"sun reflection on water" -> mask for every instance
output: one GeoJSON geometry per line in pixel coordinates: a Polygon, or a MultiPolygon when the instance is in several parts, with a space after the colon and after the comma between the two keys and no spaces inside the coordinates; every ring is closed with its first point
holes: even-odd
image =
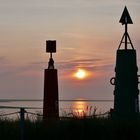
{"type": "Polygon", "coordinates": [[[88,104],[84,101],[80,100],[78,101],[77,99],[76,103],[75,101],[72,107],[73,114],[74,116],[79,118],[83,117],[87,115],[88,108],[88,104]]]}

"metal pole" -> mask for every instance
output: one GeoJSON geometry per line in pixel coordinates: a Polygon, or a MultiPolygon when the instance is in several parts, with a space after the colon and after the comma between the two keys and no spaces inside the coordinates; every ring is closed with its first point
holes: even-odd
{"type": "Polygon", "coordinates": [[[127,22],[125,25],[125,51],[127,48],[127,35],[128,37],[127,28],[127,22]]]}
{"type": "Polygon", "coordinates": [[[50,58],[52,58],[52,51],[50,54],[50,58]]]}
{"type": "Polygon", "coordinates": [[[20,108],[20,134],[21,140],[25,140],[25,121],[24,123],[25,119],[25,109],[24,108],[20,108]]]}

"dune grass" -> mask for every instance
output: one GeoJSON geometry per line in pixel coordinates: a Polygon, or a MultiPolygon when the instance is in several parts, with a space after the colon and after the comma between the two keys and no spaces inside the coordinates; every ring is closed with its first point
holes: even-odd
{"type": "MultiPolygon", "coordinates": [[[[70,140],[76,139],[81,140],[97,139],[100,140],[116,140],[120,139],[129,140],[139,140],[140,138],[140,133],[139,135],[140,129],[140,120],[127,121],[123,120],[124,121],[117,120],[113,120],[109,118],[84,118],[80,119],[76,118],[68,118],[64,119],[65,118],[57,120],[55,119],[50,119],[45,122],[44,122],[40,120],[33,121],[27,120],[25,122],[25,140],[47,140],[58,139],[63,140],[61,139],[70,140]]],[[[20,121],[18,120],[4,119],[0,119],[0,139],[3,140],[20,140],[20,121]]]]}

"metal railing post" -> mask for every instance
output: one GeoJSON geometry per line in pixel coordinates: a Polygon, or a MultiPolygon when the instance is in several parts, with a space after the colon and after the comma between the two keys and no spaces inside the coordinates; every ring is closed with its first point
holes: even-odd
{"type": "Polygon", "coordinates": [[[24,140],[25,140],[25,108],[20,108],[20,136],[21,138],[19,139],[24,140]]]}

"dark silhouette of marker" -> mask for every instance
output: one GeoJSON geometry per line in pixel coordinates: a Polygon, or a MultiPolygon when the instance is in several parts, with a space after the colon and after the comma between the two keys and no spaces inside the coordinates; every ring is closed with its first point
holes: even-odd
{"type": "Polygon", "coordinates": [[[110,81],[112,85],[115,85],[114,96],[114,106],[113,113],[112,111],[113,116],[123,118],[133,118],[138,116],[139,112],[139,100],[138,96],[139,92],[138,87],[138,77],[137,72],[138,72],[136,56],[136,51],[134,48],[127,30],[129,30],[127,28],[128,24],[133,24],[132,20],[126,7],[125,6],[123,13],[119,22],[123,24],[121,25],[125,25],[125,31],[118,48],[117,52],[116,61],[116,65],[115,70],[116,74],[110,81]],[[124,49],[121,49],[122,44],[124,44],[124,49]],[[132,48],[128,49],[128,45],[132,46],[130,47],[132,48]]]}
{"type": "Polygon", "coordinates": [[[46,52],[49,52],[50,53],[50,57],[48,65],[48,69],[45,69],[44,74],[44,95],[43,112],[43,119],[46,120],[48,118],[57,118],[59,117],[59,113],[58,96],[58,84],[57,69],[54,68],[54,61],[52,57],[52,53],[56,53],[56,41],[49,40],[47,41],[46,42],[46,52]]]}

